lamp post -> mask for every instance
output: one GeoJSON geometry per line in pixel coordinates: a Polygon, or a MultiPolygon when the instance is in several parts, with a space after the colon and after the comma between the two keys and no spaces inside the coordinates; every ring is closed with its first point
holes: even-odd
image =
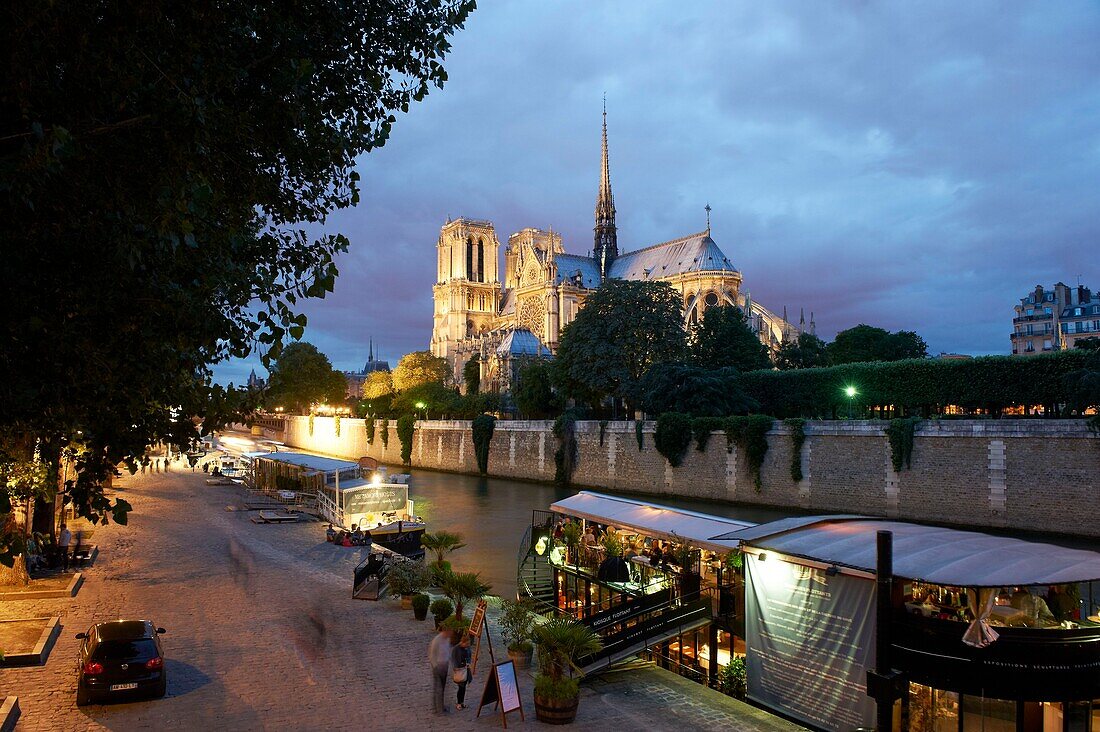
{"type": "Polygon", "coordinates": [[[848,419],[852,420],[852,412],[853,400],[858,394],[856,387],[850,385],[845,387],[844,392],[848,399],[848,419]]]}
{"type": "Polygon", "coordinates": [[[424,414],[423,419],[427,420],[426,419],[426,404],[422,401],[415,403],[416,408],[424,414]]]}

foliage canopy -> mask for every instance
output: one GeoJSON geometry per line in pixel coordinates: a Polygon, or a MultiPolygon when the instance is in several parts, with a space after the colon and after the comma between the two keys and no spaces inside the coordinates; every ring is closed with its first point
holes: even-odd
{"type": "Polygon", "coordinates": [[[198,436],[196,415],[207,432],[249,411],[247,395],[212,385],[210,365],[266,346],[265,357],[277,357],[284,336],[300,337],[307,319],[296,309],[301,299],[331,292],[337,271],[333,258],[348,248],[347,238],[316,228],[332,211],[353,205],[359,198],[355,158],[385,143],[396,116],[447,79],[441,61],[474,4],[472,0],[427,2],[177,3],[154,0],[136,5],[27,3],[5,17],[0,36],[7,60],[0,87],[0,236],[5,243],[5,300],[0,367],[1,436],[14,460],[32,461],[31,445],[44,445],[50,462],[71,449],[77,477],[62,488],[79,515],[98,520],[120,505],[104,499],[100,484],[120,462],[139,459],[147,445],[162,441],[183,448],[198,436]]]}

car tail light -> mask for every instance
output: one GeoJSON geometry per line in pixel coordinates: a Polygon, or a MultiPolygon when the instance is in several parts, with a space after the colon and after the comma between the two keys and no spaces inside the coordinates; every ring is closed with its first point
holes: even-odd
{"type": "Polygon", "coordinates": [[[89,661],[84,664],[82,671],[86,675],[97,675],[102,673],[104,669],[101,663],[94,661],[89,661]]]}
{"type": "Polygon", "coordinates": [[[151,670],[160,670],[163,666],[163,659],[160,657],[155,657],[148,660],[145,664],[146,669],[151,670]]]}

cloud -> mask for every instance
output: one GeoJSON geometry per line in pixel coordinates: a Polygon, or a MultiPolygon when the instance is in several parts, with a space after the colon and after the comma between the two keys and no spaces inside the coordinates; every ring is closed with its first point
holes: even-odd
{"type": "MultiPolygon", "coordinates": [[[[714,236],[741,271],[754,299],[773,309],[814,310],[820,334],[828,335],[861,322],[920,331],[934,352],[1007,353],[1013,303],[1037,283],[1082,281],[1100,288],[1100,196],[1100,7],[1090,1],[886,4],[866,2],[573,2],[484,2],[454,41],[447,86],[399,118],[389,143],[360,161],[364,203],[331,218],[328,228],[348,234],[352,242],[333,296],[307,305],[307,335],[343,369],[360,366],[372,335],[389,359],[429,345],[437,233],[447,218],[462,215],[493,220],[501,240],[524,226],[554,227],[570,252],[589,251],[598,171],[600,99],[607,91],[611,162],[622,248],[636,248],[702,229],[706,202],[713,207],[714,236]]],[[[242,370],[227,364],[218,378],[242,370]]]]}

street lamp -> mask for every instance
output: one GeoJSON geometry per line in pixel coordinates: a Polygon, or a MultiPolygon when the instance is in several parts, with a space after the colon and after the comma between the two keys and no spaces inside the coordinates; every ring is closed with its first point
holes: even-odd
{"type": "Polygon", "coordinates": [[[423,419],[426,419],[426,404],[422,401],[418,401],[415,405],[418,410],[425,413],[423,419]]]}
{"type": "Polygon", "coordinates": [[[848,399],[849,408],[848,409],[848,420],[852,419],[852,404],[854,399],[858,393],[856,387],[850,385],[845,387],[844,392],[848,399]]]}

